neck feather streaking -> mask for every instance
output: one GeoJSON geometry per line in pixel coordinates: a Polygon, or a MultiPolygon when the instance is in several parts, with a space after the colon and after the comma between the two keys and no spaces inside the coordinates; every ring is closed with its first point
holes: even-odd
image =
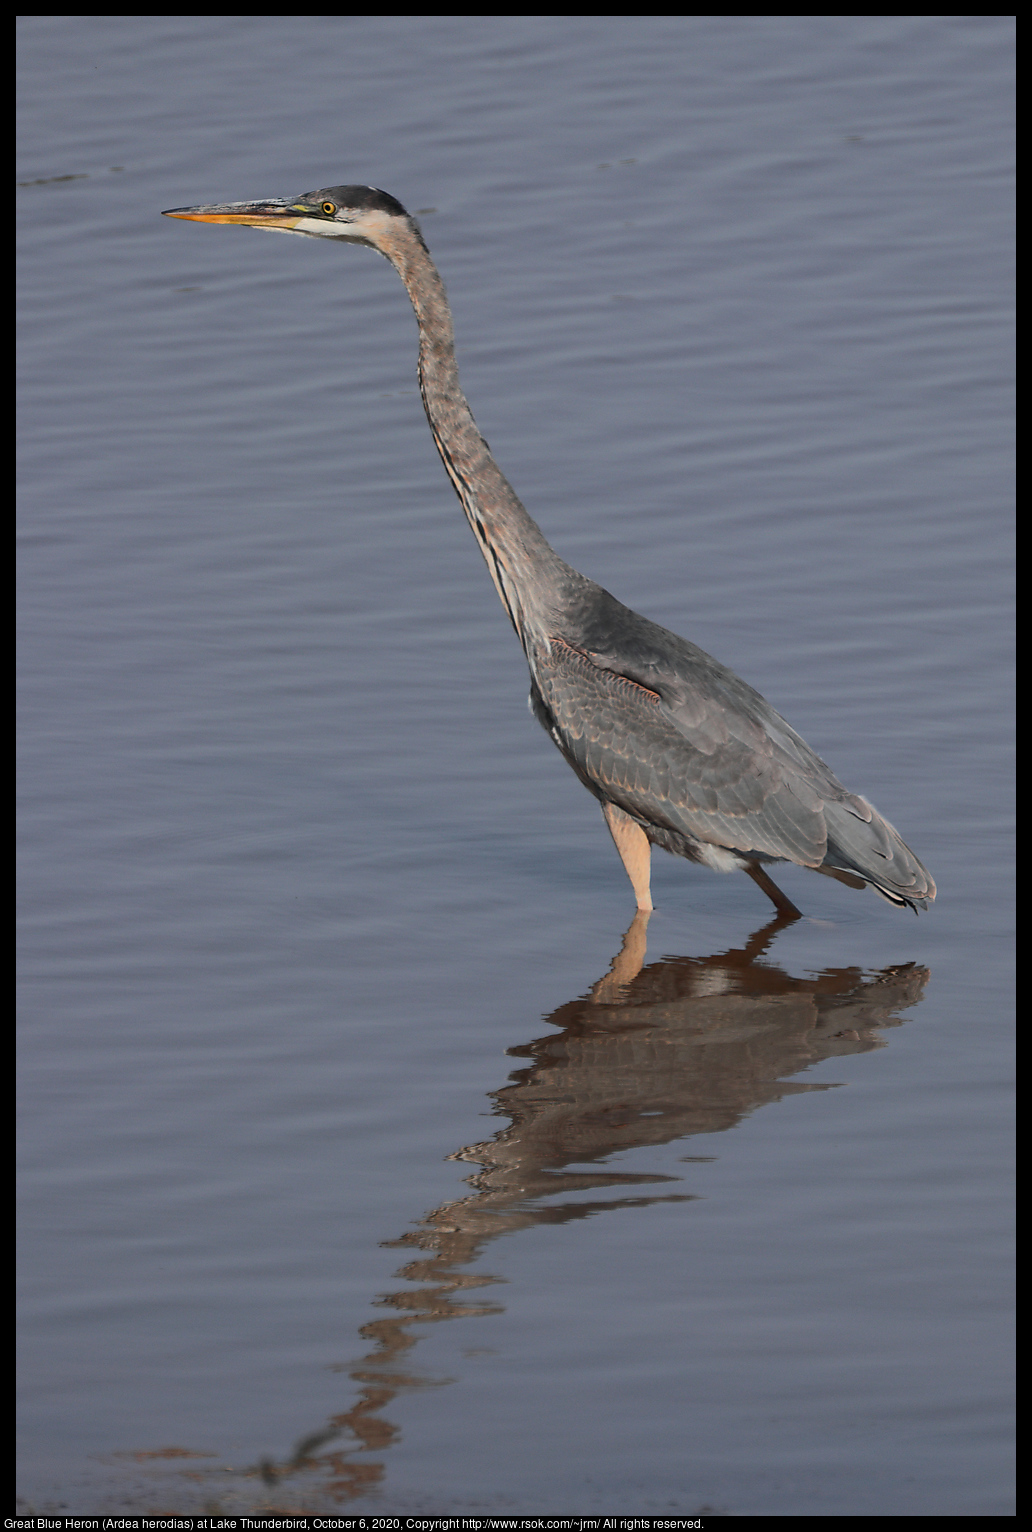
{"type": "Polygon", "coordinates": [[[479,431],[459,383],[451,313],[442,281],[414,224],[395,219],[389,236],[377,242],[405,282],[419,325],[419,379],[424,408],[437,448],[482,552],[501,599],[525,650],[536,642],[547,641],[550,615],[534,597],[547,570],[560,577],[565,569],[499,469],[479,431]]]}

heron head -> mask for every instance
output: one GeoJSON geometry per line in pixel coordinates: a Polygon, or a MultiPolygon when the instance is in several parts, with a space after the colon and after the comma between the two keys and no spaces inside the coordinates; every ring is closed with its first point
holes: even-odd
{"type": "Polygon", "coordinates": [[[387,193],[370,186],[350,185],[323,189],[304,194],[292,202],[276,199],[189,207],[167,210],[163,215],[188,220],[241,225],[314,237],[339,239],[372,245],[379,250],[399,218],[411,222],[402,205],[387,193]]]}

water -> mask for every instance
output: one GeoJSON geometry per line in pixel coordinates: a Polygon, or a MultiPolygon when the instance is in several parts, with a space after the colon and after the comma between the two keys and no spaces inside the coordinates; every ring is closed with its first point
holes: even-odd
{"type": "Polygon", "coordinates": [[[1010,694],[1011,23],[1008,18],[33,18],[21,21],[21,784],[22,1508],[82,1512],[223,1507],[820,1514],[999,1514],[1009,1512],[1010,694]],[[795,868],[779,879],[808,918],[779,929],[753,885],[656,856],[652,923],[629,931],[630,891],[593,804],[525,711],[526,668],[434,451],[414,384],[415,323],[394,272],[370,253],[161,221],[162,207],[297,192],[347,181],[373,181],[417,210],[454,304],[463,384],[502,467],[561,555],[635,607],[705,647],[757,686],[829,762],[897,824],[938,880],[940,899],[921,921],[795,868]]]}

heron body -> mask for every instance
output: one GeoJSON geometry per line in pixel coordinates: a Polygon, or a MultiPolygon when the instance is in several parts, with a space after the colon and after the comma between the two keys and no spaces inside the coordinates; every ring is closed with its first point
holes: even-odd
{"type": "Polygon", "coordinates": [[[800,914],[764,871],[768,863],[794,862],[858,888],[869,885],[893,905],[925,908],[937,891],[930,875],[894,829],[865,799],[846,790],[828,767],[757,691],[701,649],[630,609],[558,558],[499,469],[477,427],[459,383],[451,315],[443,284],[415,222],[394,198],[374,187],[344,186],[311,192],[290,203],[278,200],[170,209],[167,217],[238,224],[371,246],[393,263],[408,291],[419,326],[418,380],[431,433],[529,664],[531,709],[588,790],[598,799],[641,909],[651,910],[650,860],[652,845],[725,873],[739,868],[751,876],[786,917],[800,914]]]}

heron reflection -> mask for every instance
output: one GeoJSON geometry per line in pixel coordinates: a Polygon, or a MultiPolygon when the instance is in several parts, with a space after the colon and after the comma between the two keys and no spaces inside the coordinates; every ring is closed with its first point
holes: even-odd
{"type": "Polygon", "coordinates": [[[372,1345],[361,1359],[339,1366],[359,1388],[356,1403],[301,1441],[290,1460],[261,1467],[270,1485],[303,1470],[318,1472],[321,1496],[336,1504],[376,1488],[387,1466],[371,1458],[395,1442],[399,1430],[385,1414],[397,1394],[438,1384],[406,1366],[427,1324],[499,1314],[504,1306],[482,1291],[505,1279],[474,1268],[489,1241],[543,1224],[560,1224],[622,1208],[696,1200],[679,1177],[626,1169],[626,1151],[728,1131],[756,1109],[793,1094],[834,1087],[793,1078],[824,1059],[882,1048],[884,1030],[901,1024],[900,1013],[920,1001],[929,971],[912,963],[869,974],[857,968],[830,969],[804,978],[792,977],[768,958],[771,942],[786,922],[776,918],[739,947],[705,957],[671,957],[645,964],[647,913],[638,912],[608,973],[584,996],[561,1005],[546,1019],[556,1030],[508,1051],[525,1062],[493,1096],[494,1113],[506,1121],[489,1140],[458,1149],[452,1158],[480,1167],[466,1179],[470,1192],[433,1210],[387,1246],[412,1253],[395,1275],[410,1284],[376,1300],[387,1313],[362,1327],[361,1336],[372,1345]]]}

